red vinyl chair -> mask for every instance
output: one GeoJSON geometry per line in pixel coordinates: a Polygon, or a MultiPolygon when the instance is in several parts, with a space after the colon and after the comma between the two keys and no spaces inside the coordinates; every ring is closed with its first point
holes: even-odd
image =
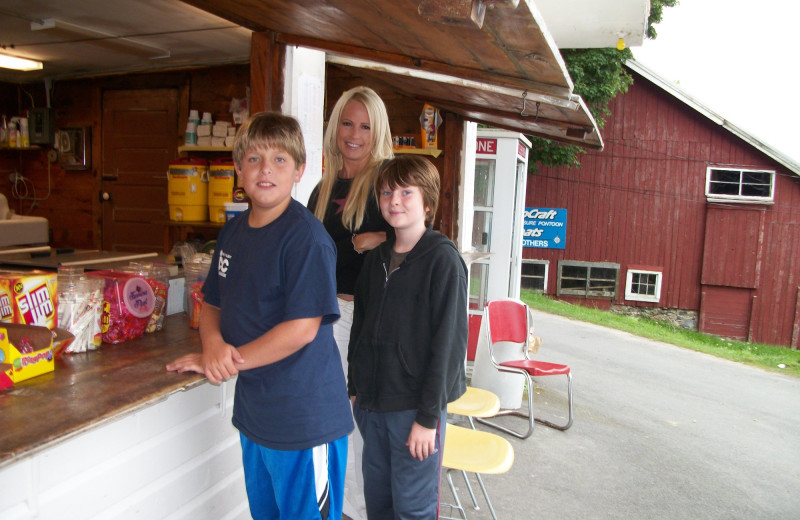
{"type": "Polygon", "coordinates": [[[474,362],[476,353],[483,314],[468,314],[468,334],[467,357],[467,362],[474,362]]]}
{"type": "Polygon", "coordinates": [[[534,421],[562,431],[571,427],[573,419],[572,377],[570,367],[566,365],[529,359],[529,333],[531,326],[527,305],[517,300],[495,300],[487,303],[484,313],[484,319],[488,319],[487,327],[489,356],[492,364],[498,371],[523,375],[527,384],[527,413],[514,410],[501,410],[495,416],[511,415],[527,419],[529,424],[527,432],[518,432],[482,418],[475,418],[479,422],[495,428],[522,439],[528,438],[533,432],[534,421]],[[568,421],[562,425],[534,417],[534,396],[533,377],[553,376],[564,375],[567,379],[568,421]],[[519,344],[522,359],[497,362],[493,352],[493,345],[498,342],[510,342],[519,344]]]}

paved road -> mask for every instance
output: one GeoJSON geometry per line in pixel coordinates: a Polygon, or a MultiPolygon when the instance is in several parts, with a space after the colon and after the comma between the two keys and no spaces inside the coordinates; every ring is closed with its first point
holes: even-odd
{"type": "MultiPolygon", "coordinates": [[[[764,519],[800,519],[800,379],[772,373],[613,330],[536,311],[535,331],[544,341],[537,358],[571,365],[574,376],[575,424],[565,433],[537,424],[534,434],[527,440],[510,439],[515,449],[515,464],[509,473],[484,477],[500,519],[764,519]]],[[[559,395],[564,379],[552,377],[537,380],[537,414],[562,414],[565,403],[559,395]]],[[[468,511],[469,519],[489,519],[487,510],[468,511]]],[[[462,499],[470,500],[462,488],[462,499]]]]}

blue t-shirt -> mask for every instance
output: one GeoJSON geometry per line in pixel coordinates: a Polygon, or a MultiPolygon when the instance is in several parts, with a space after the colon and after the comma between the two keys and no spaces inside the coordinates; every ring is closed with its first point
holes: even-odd
{"type": "Polygon", "coordinates": [[[271,449],[288,450],[306,449],[338,439],[353,430],[353,424],[339,352],[333,337],[332,323],[339,318],[335,276],[336,248],[321,223],[299,202],[292,200],[286,211],[270,224],[261,228],[251,228],[248,223],[249,209],[227,223],[219,234],[209,274],[203,288],[205,302],[220,308],[220,328],[225,341],[237,347],[260,337],[279,323],[296,319],[322,316],[322,322],[315,339],[300,350],[278,362],[239,373],[234,400],[233,423],[248,439],[271,449]]]}

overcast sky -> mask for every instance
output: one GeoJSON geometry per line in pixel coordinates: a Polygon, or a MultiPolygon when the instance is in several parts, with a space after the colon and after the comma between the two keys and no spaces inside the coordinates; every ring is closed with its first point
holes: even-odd
{"type": "Polygon", "coordinates": [[[662,22],[656,25],[658,37],[632,49],[636,59],[662,77],[675,83],[692,97],[745,131],[800,163],[800,73],[800,0],[680,0],[678,6],[665,8],[662,22]]]}

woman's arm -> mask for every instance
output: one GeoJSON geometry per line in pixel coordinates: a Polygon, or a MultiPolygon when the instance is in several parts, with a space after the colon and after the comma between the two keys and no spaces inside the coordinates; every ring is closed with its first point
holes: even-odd
{"type": "Polygon", "coordinates": [[[383,231],[374,231],[372,232],[367,232],[355,234],[353,235],[352,240],[353,249],[360,254],[373,249],[387,240],[387,234],[383,231]]]}

